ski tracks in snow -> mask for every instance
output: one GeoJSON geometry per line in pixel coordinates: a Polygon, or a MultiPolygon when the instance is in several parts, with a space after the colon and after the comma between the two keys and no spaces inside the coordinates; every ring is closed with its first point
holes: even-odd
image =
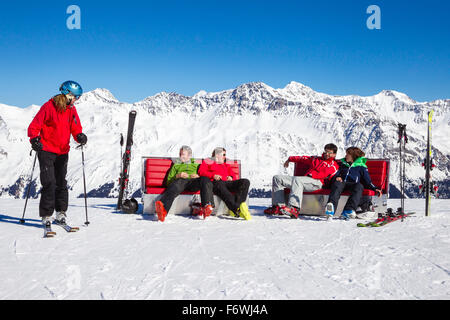
{"type": "MultiPolygon", "coordinates": [[[[102,205],[115,199],[89,199],[90,225],[71,235],[56,227],[57,235],[54,239],[42,239],[42,229],[16,223],[0,222],[0,240],[7,245],[1,248],[0,272],[3,276],[0,298],[8,299],[250,299],[447,299],[450,295],[450,255],[448,249],[450,242],[450,220],[446,204],[433,203],[433,215],[427,218],[420,214],[381,228],[357,228],[355,220],[316,221],[312,219],[297,219],[266,217],[261,210],[271,199],[250,199],[256,206],[250,206],[253,216],[251,221],[222,217],[211,217],[205,220],[195,220],[186,216],[169,216],[164,223],[143,218],[138,215],[126,215],[112,212],[111,206],[102,205]]],[[[82,226],[84,220],[83,199],[75,199],[71,208],[71,223],[82,226]]],[[[29,201],[31,211],[38,209],[38,200],[29,201]]],[[[13,200],[3,200],[3,208],[8,208],[8,201],[17,206],[13,200]]],[[[6,209],[5,214],[10,216],[19,211],[6,209]]],[[[407,204],[423,203],[408,198],[407,204]]],[[[390,207],[396,207],[397,203],[391,200],[390,207]]]]}

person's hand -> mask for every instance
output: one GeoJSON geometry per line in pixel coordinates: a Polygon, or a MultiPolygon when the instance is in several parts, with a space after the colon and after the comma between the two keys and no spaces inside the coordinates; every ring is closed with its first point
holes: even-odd
{"type": "Polygon", "coordinates": [[[214,180],[218,181],[222,179],[222,177],[221,176],[216,174],[217,175],[214,175],[213,179],[214,177],[214,180]]]}
{"type": "Polygon", "coordinates": [[[284,162],[284,167],[287,168],[289,167],[289,163],[290,163],[289,159],[284,162]]]}
{"type": "Polygon", "coordinates": [[[186,172],[182,172],[178,175],[180,175],[180,178],[186,179],[190,177],[189,176],[186,172]]]}
{"type": "Polygon", "coordinates": [[[43,148],[43,146],[41,142],[40,143],[41,137],[39,136],[36,137],[30,140],[31,145],[33,150],[37,152],[41,151],[43,148]]]}
{"type": "Polygon", "coordinates": [[[338,182],[342,182],[343,181],[341,177],[337,177],[336,180],[338,182]]]}
{"type": "Polygon", "coordinates": [[[190,178],[196,179],[194,178],[199,178],[199,175],[195,173],[193,174],[192,175],[191,173],[190,178]]]}
{"type": "Polygon", "coordinates": [[[77,142],[81,145],[85,145],[87,142],[87,136],[83,133],[79,133],[76,137],[77,142]]]}
{"type": "Polygon", "coordinates": [[[378,197],[381,197],[382,195],[382,190],[378,189],[376,189],[375,192],[376,192],[378,197]]]}
{"type": "Polygon", "coordinates": [[[228,176],[227,179],[227,181],[231,181],[234,179],[230,176],[228,176]]]}

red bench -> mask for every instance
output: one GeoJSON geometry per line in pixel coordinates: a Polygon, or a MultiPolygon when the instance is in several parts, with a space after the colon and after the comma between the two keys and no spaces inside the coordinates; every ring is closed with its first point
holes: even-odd
{"type": "MultiPolygon", "coordinates": [[[[366,163],[373,184],[382,190],[384,200],[386,199],[389,193],[389,183],[390,161],[387,159],[368,159],[366,163]]],[[[330,186],[324,186],[326,187],[312,192],[304,192],[304,196],[300,212],[307,214],[323,214],[328,197],[323,197],[329,195],[331,191],[330,186]],[[320,208],[318,207],[318,203],[320,204],[320,208]]],[[[294,176],[303,176],[309,168],[301,163],[295,163],[294,170],[294,176]]],[[[347,190],[341,194],[341,198],[336,212],[340,214],[350,194],[347,190]]],[[[368,189],[364,189],[363,196],[375,196],[375,192],[368,189]]],[[[288,195],[291,189],[285,188],[285,194],[288,195]]],[[[375,200],[376,196],[372,202],[381,202],[375,200]]],[[[379,210],[384,210],[387,208],[379,208],[379,210]]],[[[383,206],[384,206],[385,201],[383,201],[383,206]]]]}
{"type": "MultiPolygon", "coordinates": [[[[144,208],[144,213],[154,213],[154,203],[160,194],[161,195],[166,189],[166,181],[168,173],[173,163],[172,158],[166,157],[143,157],[142,185],[144,208]]],[[[175,214],[182,213],[183,209],[191,200],[193,195],[200,194],[200,191],[192,192],[185,191],[179,196],[175,200],[169,212],[175,214]],[[179,202],[177,206],[176,201],[179,202]]],[[[238,180],[240,178],[241,166],[240,160],[227,160],[227,162],[232,168],[233,172],[238,180]]],[[[215,197],[216,208],[221,200],[215,197]]],[[[204,159],[193,159],[200,164],[204,159]]],[[[187,210],[189,210],[187,205],[187,210]]]]}

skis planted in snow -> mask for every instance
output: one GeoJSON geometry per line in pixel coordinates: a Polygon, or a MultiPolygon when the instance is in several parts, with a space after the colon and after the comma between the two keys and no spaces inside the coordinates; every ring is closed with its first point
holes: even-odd
{"type": "Polygon", "coordinates": [[[127,188],[129,175],[129,169],[131,157],[131,147],[133,144],[133,133],[136,116],[137,112],[133,110],[129,112],[128,128],[127,137],[125,150],[122,156],[122,166],[120,175],[119,180],[119,194],[117,206],[117,210],[120,210],[122,208],[124,193],[127,188]]]}
{"type": "Polygon", "coordinates": [[[427,148],[426,155],[424,163],[425,175],[425,181],[423,190],[425,194],[425,216],[429,216],[430,202],[430,193],[435,190],[431,190],[432,185],[431,180],[431,171],[433,167],[432,161],[431,138],[431,132],[432,118],[435,110],[431,110],[428,114],[427,137],[427,148]]]}

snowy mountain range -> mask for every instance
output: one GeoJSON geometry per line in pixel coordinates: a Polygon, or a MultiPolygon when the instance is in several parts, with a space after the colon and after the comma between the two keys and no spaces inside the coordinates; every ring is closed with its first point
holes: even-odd
{"type": "MultiPolygon", "coordinates": [[[[88,143],[85,148],[85,157],[87,189],[90,196],[103,197],[117,197],[118,178],[120,169],[120,133],[126,134],[129,110],[137,111],[130,175],[130,194],[140,196],[142,156],[165,156],[176,157],[180,145],[190,145],[196,158],[209,157],[215,146],[224,146],[227,150],[227,157],[242,160],[242,176],[251,180],[252,195],[270,194],[272,176],[281,173],[292,174],[294,166],[284,169],[282,165],[289,155],[313,155],[321,153],[326,143],[333,142],[339,147],[338,158],[344,156],[346,147],[357,146],[364,150],[368,158],[391,158],[391,197],[399,196],[398,187],[399,183],[397,129],[398,123],[407,124],[406,131],[409,139],[406,148],[407,197],[418,197],[418,187],[425,173],[421,165],[425,155],[428,111],[435,109],[433,124],[433,155],[436,168],[432,171],[433,179],[439,184],[441,197],[449,198],[450,144],[449,136],[450,112],[450,99],[427,102],[417,102],[403,93],[386,89],[375,95],[364,97],[355,95],[339,96],[317,92],[301,83],[291,82],[285,88],[275,89],[261,82],[241,84],[238,88],[215,92],[201,91],[192,96],[185,96],[175,93],[162,92],[135,103],[120,102],[107,89],[98,89],[85,93],[76,104],[84,131],[88,137],[88,143]]],[[[0,187],[1,197],[24,198],[33,161],[34,153],[30,156],[30,145],[27,136],[27,127],[41,106],[35,105],[23,108],[0,104],[0,160],[1,166],[0,187]]],[[[75,149],[76,143],[72,141],[67,178],[72,197],[82,195],[83,191],[81,152],[75,149]]],[[[36,164],[30,195],[36,199],[40,190],[39,170],[36,164]]]]}

